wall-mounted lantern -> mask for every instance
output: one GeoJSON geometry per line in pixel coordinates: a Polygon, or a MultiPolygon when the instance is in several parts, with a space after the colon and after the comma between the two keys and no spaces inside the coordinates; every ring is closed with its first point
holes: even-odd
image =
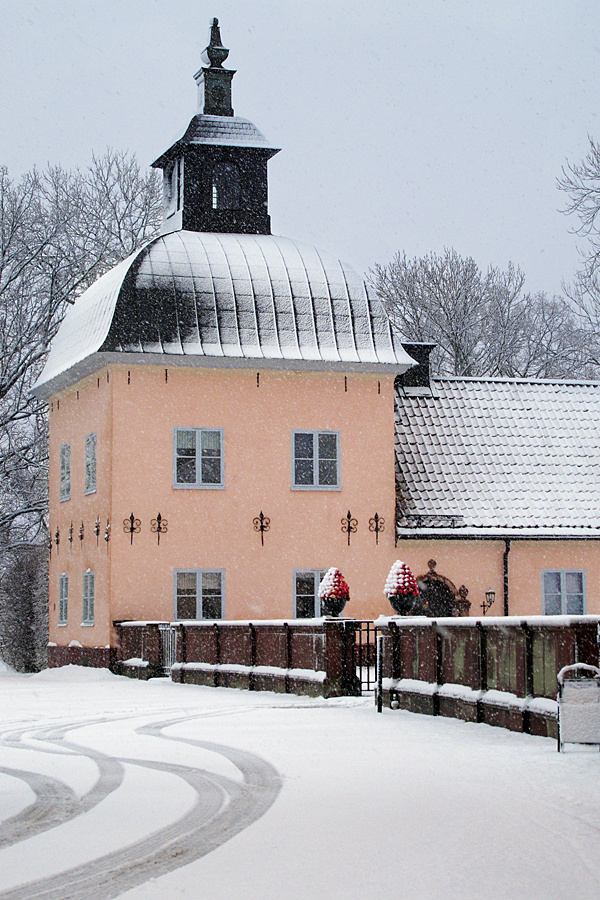
{"type": "Polygon", "coordinates": [[[495,591],[490,589],[485,592],[485,600],[481,603],[481,607],[484,617],[488,611],[495,601],[495,591]]]}

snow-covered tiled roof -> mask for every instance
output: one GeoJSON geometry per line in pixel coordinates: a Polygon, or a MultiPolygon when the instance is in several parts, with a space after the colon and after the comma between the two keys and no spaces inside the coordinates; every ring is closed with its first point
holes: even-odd
{"type": "Polygon", "coordinates": [[[184,135],[168,150],[151,165],[160,167],[164,165],[166,160],[176,148],[182,145],[194,144],[237,147],[260,148],[271,151],[271,156],[279,150],[272,146],[262,132],[250,121],[244,118],[236,116],[225,116],[198,114],[193,117],[184,135]]]}
{"type": "Polygon", "coordinates": [[[389,321],[378,299],[368,295],[363,281],[349,266],[309,245],[270,235],[248,235],[179,231],[159,237],[98,280],[70,308],[52,344],[46,366],[33,391],[45,398],[112,361],[151,362],[174,365],[247,365],[267,367],[403,372],[414,363],[390,328],[389,321]]]}
{"type": "Polygon", "coordinates": [[[481,536],[497,534],[543,534],[573,536],[600,534],[600,384],[498,379],[443,379],[432,381],[432,396],[407,396],[401,387],[397,393],[396,449],[399,511],[398,534],[405,535],[476,533],[481,536]]]}

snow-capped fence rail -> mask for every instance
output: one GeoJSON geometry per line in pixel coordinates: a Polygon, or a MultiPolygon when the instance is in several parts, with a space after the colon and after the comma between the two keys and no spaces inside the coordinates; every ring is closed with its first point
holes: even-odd
{"type": "MultiPolygon", "coordinates": [[[[190,621],[174,623],[170,626],[176,633],[175,660],[171,666],[171,677],[176,682],[326,696],[360,695],[360,683],[357,678],[354,654],[357,623],[347,619],[322,618],[301,620],[248,622],[206,621],[190,621]]],[[[120,641],[117,668],[121,673],[141,678],[163,675],[164,662],[162,658],[160,632],[165,623],[151,622],[123,622],[114,624],[120,641]]]]}
{"type": "Polygon", "coordinates": [[[556,736],[556,719],[557,673],[565,666],[580,662],[597,665],[599,656],[598,639],[600,620],[598,616],[540,616],[532,617],[441,618],[437,619],[382,617],[374,623],[383,640],[381,659],[382,704],[428,714],[454,717],[544,736],[556,736]]]}

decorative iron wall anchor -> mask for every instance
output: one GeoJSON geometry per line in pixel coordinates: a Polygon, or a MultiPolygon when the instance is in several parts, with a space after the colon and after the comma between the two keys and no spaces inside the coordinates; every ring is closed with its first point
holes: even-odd
{"type": "Polygon", "coordinates": [[[124,532],[130,534],[130,539],[132,545],[133,542],[133,535],[140,533],[141,529],[141,522],[139,519],[135,518],[133,512],[129,517],[123,520],[123,528],[124,532]]]}
{"type": "Polygon", "coordinates": [[[160,544],[160,535],[166,533],[168,530],[168,521],[162,517],[159,511],[156,518],[151,520],[151,532],[157,534],[157,543],[160,544]]]}
{"type": "Polygon", "coordinates": [[[105,530],[104,539],[106,543],[107,551],[108,554],[108,546],[110,539],[111,527],[109,518],[107,518],[107,522],[105,530]]]}
{"type": "Polygon", "coordinates": [[[84,538],[84,524],[82,520],[79,530],[79,538],[80,542],[83,542],[84,538]]]}
{"type": "Polygon", "coordinates": [[[379,533],[385,532],[385,520],[383,517],[379,517],[378,513],[376,512],[373,518],[369,519],[369,528],[370,532],[374,532],[376,536],[376,545],[378,545],[378,541],[379,533]]]}
{"type": "Polygon", "coordinates": [[[72,544],[73,540],[73,523],[71,522],[69,529],[69,534],[68,539],[71,544],[72,544]]]}
{"type": "Polygon", "coordinates": [[[264,546],[264,533],[270,531],[270,518],[264,516],[263,512],[261,510],[259,517],[255,517],[253,520],[253,524],[255,532],[260,532],[261,540],[261,545],[264,546]]]}
{"type": "Polygon", "coordinates": [[[98,547],[99,540],[99,536],[101,528],[100,522],[100,518],[98,515],[94,526],[94,532],[96,537],[97,545],[98,547]]]}
{"type": "Polygon", "coordinates": [[[350,545],[350,540],[351,534],[356,533],[358,523],[356,518],[352,518],[350,511],[348,509],[347,516],[341,519],[342,527],[342,532],[347,533],[348,539],[348,545],[350,545]]]}
{"type": "Polygon", "coordinates": [[[54,541],[56,545],[57,551],[58,552],[60,541],[60,532],[58,526],[57,528],[54,537],[54,541]]]}

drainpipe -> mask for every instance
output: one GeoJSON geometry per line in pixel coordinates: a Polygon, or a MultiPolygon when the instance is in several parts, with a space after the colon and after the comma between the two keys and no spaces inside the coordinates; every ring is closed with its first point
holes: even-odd
{"type": "Polygon", "coordinates": [[[505,541],[505,549],[503,555],[503,588],[504,610],[504,615],[509,616],[509,578],[508,557],[510,552],[511,546],[510,540],[507,538],[505,541]]]}

